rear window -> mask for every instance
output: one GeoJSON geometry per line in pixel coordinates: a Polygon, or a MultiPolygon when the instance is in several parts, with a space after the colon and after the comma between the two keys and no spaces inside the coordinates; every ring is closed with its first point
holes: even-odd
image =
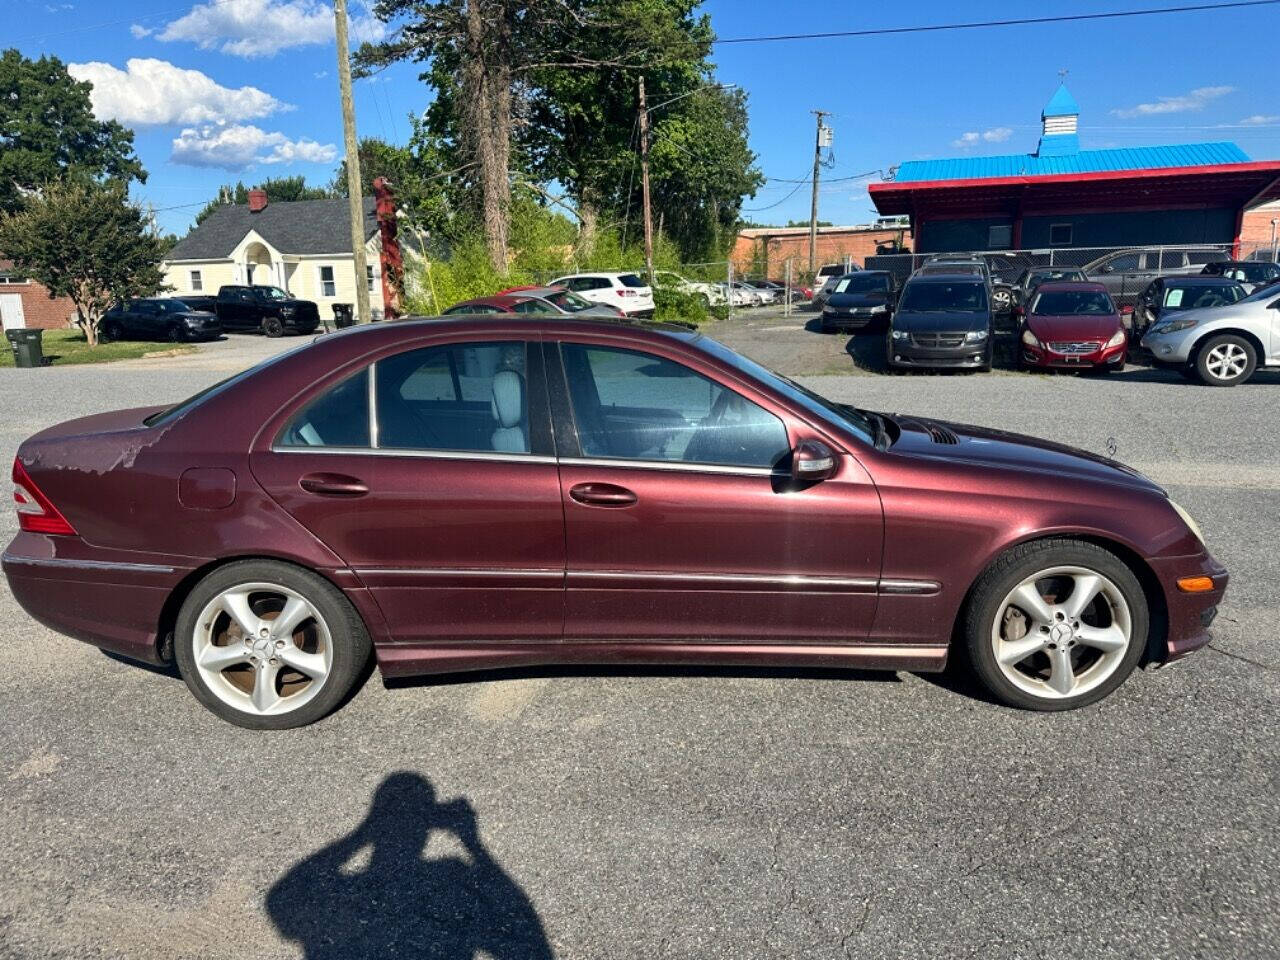
{"type": "Polygon", "coordinates": [[[620,283],[626,287],[637,288],[647,286],[647,284],[638,276],[634,274],[623,274],[618,278],[620,283]]]}
{"type": "Polygon", "coordinates": [[[1057,290],[1040,292],[1036,297],[1031,310],[1032,314],[1047,315],[1109,315],[1115,313],[1114,305],[1106,292],[1090,290],[1057,290]]]}
{"type": "Polygon", "coordinates": [[[942,282],[908,283],[899,309],[911,312],[977,312],[987,309],[987,296],[985,283],[959,281],[952,283],[942,282]]]}
{"type": "Polygon", "coordinates": [[[147,426],[159,426],[173,421],[208,399],[220,393],[277,363],[281,360],[311,346],[309,342],[300,346],[268,358],[254,366],[216,383],[200,391],[175,405],[151,415],[144,419],[143,423],[147,426]]]}

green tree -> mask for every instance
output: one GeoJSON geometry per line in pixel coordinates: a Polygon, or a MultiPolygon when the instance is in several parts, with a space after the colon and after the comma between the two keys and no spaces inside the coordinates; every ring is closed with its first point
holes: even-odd
{"type": "Polygon", "coordinates": [[[91,83],[74,81],[58,58],[26,59],[15,48],[0,53],[0,211],[11,212],[20,208],[23,196],[53,181],[70,177],[92,180],[146,181],[146,173],[133,152],[133,133],[115,121],[97,121],[93,115],[90,100],[91,83]]]}
{"type": "Polygon", "coordinates": [[[47,185],[40,193],[26,197],[18,211],[0,214],[0,246],[20,272],[43,284],[53,296],[70,297],[79,314],[79,322],[91,347],[97,345],[99,322],[112,303],[125,298],[155,294],[164,285],[161,264],[165,249],[163,240],[150,228],[148,215],[128,200],[126,187],[117,180],[102,184],[75,179],[47,185]]]}
{"type": "Polygon", "coordinates": [[[287,177],[269,178],[251,187],[246,187],[243,182],[237,182],[234,186],[224,185],[219,191],[219,196],[211,201],[196,215],[195,224],[198,225],[225,203],[247,204],[249,189],[261,189],[265,191],[269,202],[290,202],[294,201],[332,198],[337,196],[331,188],[308,186],[303,175],[296,175],[287,177]]]}
{"type": "MultiPolygon", "coordinates": [[[[358,144],[364,196],[373,196],[373,181],[382,176],[389,181],[398,207],[408,213],[411,229],[439,233],[448,232],[457,207],[457,187],[464,172],[450,169],[451,157],[426,130],[424,121],[415,116],[410,116],[413,131],[408,146],[395,145],[377,138],[362,138],[358,144]]],[[[345,158],[335,171],[330,188],[336,195],[346,197],[348,193],[345,158]]]]}

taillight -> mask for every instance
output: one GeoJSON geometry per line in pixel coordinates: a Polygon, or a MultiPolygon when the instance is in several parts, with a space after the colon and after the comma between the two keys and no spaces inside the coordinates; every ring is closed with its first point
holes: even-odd
{"type": "Polygon", "coordinates": [[[20,527],[23,531],[48,534],[75,536],[76,532],[62,514],[33,482],[20,460],[15,458],[12,474],[14,486],[13,495],[20,527]]]}
{"type": "Polygon", "coordinates": [[[627,288],[617,289],[617,294],[621,297],[632,297],[637,295],[634,290],[627,288]]]}

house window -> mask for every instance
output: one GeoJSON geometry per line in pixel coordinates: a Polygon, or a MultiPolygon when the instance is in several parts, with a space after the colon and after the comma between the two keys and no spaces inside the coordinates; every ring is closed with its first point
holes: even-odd
{"type": "Polygon", "coordinates": [[[375,288],[375,277],[373,265],[366,265],[366,274],[367,288],[369,293],[372,294],[375,288]]]}
{"type": "Polygon", "coordinates": [[[190,284],[192,292],[198,292],[202,291],[202,278],[200,270],[190,270],[190,284]]]}
{"type": "Polygon", "coordinates": [[[24,284],[28,282],[26,278],[17,274],[2,273],[0,276],[0,284],[24,284]]]}
{"type": "Polygon", "coordinates": [[[1073,225],[1069,223],[1063,224],[1052,224],[1050,227],[1050,246],[1070,246],[1073,241],[1073,225]]]}
{"type": "Polygon", "coordinates": [[[995,250],[1009,249],[1012,245],[1012,225],[993,225],[989,227],[988,238],[988,249],[995,250]]]}
{"type": "Polygon", "coordinates": [[[323,266],[319,267],[320,275],[321,296],[328,298],[336,297],[336,284],[333,266],[323,266]]]}

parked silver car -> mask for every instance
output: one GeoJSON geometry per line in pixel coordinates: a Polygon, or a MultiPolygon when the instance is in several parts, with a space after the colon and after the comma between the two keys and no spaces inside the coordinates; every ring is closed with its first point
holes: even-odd
{"type": "Polygon", "coordinates": [[[1234,386],[1249,379],[1257,367],[1280,367],[1280,283],[1262,289],[1236,303],[1225,306],[1190,310],[1156,322],[1141,340],[1142,346],[1150,351],[1157,365],[1176,368],[1189,378],[1214,386],[1234,386]]]}

